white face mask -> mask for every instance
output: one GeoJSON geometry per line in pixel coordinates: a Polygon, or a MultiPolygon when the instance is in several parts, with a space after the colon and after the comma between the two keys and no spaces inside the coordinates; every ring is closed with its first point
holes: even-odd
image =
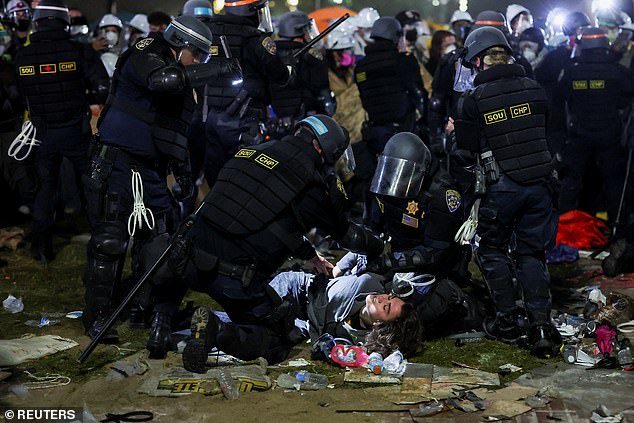
{"type": "Polygon", "coordinates": [[[537,55],[535,51],[529,47],[522,49],[522,55],[528,62],[532,62],[536,59],[537,55]]]}
{"type": "Polygon", "coordinates": [[[119,35],[116,32],[112,31],[108,31],[105,33],[105,37],[108,44],[109,49],[110,48],[114,47],[117,43],[119,39],[119,35]]]}
{"type": "Polygon", "coordinates": [[[456,45],[454,44],[450,44],[444,49],[443,54],[444,55],[453,52],[455,49],[456,51],[456,45]]]}

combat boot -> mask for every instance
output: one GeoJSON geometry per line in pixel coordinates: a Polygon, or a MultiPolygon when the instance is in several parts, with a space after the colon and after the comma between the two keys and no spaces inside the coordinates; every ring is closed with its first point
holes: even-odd
{"type": "Polygon", "coordinates": [[[508,343],[515,343],[526,334],[527,319],[526,316],[518,310],[518,311],[503,313],[497,313],[494,319],[485,319],[483,325],[484,331],[489,338],[508,343]]]}
{"type": "Polygon", "coordinates": [[[609,277],[613,277],[631,270],[634,269],[634,245],[628,243],[624,237],[614,242],[609,249],[610,255],[603,260],[602,267],[605,275],[609,277]]]}
{"type": "Polygon", "coordinates": [[[563,341],[561,335],[552,323],[539,323],[531,326],[528,331],[527,344],[531,354],[538,357],[549,358],[558,355],[561,349],[563,341]]]}
{"type": "Polygon", "coordinates": [[[187,342],[182,355],[184,367],[187,370],[196,373],[206,373],[207,369],[206,365],[207,359],[209,353],[215,345],[218,334],[222,329],[223,324],[217,316],[204,307],[199,307],[194,313],[192,317],[191,326],[192,339],[187,342]]]}
{"type": "Polygon", "coordinates": [[[171,325],[171,314],[160,312],[154,312],[152,316],[150,328],[150,335],[146,345],[149,352],[149,359],[162,359],[166,357],[168,351],[173,350],[173,344],[171,334],[172,330],[171,325]]]}
{"type": "MultiPolygon", "coordinates": [[[[86,331],[86,335],[93,339],[103,330],[108,319],[107,315],[102,313],[98,313],[96,317],[92,322],[86,331]]],[[[119,336],[117,331],[115,328],[111,327],[104,335],[100,340],[100,343],[107,344],[115,344],[119,342],[119,336]]]]}
{"type": "Polygon", "coordinates": [[[53,251],[52,240],[49,234],[45,233],[33,233],[32,235],[31,254],[34,260],[44,263],[52,262],[55,258],[55,255],[53,251]]]}

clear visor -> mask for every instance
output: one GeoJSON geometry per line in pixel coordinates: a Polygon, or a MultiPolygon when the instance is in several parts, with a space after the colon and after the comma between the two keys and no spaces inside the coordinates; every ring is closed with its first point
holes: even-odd
{"type": "Polygon", "coordinates": [[[377,194],[400,198],[410,198],[416,196],[420,191],[424,177],[424,171],[416,162],[408,160],[381,155],[371,184],[370,191],[377,194]]]}
{"type": "Polygon", "coordinates": [[[190,44],[189,44],[184,47],[184,48],[189,51],[189,52],[193,57],[196,62],[201,63],[208,63],[212,57],[210,53],[204,51],[197,47],[190,44]]]}
{"type": "Polygon", "coordinates": [[[269,34],[273,33],[274,29],[273,25],[270,11],[268,3],[263,7],[258,9],[257,14],[258,12],[258,18],[259,24],[258,29],[262,32],[269,34]]]}
{"type": "Polygon", "coordinates": [[[352,148],[350,144],[346,149],[342,155],[337,161],[335,165],[335,170],[338,175],[342,181],[346,182],[354,176],[354,172],[356,168],[356,163],[352,148]]]}
{"type": "Polygon", "coordinates": [[[454,91],[462,93],[474,89],[474,81],[476,74],[474,69],[463,66],[463,59],[461,58],[456,62],[457,70],[455,74],[454,85],[454,91]]]}
{"type": "Polygon", "coordinates": [[[318,37],[319,35],[320,34],[315,21],[316,20],[312,19],[311,18],[310,23],[308,30],[308,34],[309,40],[312,40],[318,37]]]}

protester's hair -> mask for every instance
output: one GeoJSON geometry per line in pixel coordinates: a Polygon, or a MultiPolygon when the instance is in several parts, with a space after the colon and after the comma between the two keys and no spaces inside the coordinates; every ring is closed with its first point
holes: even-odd
{"type": "Polygon", "coordinates": [[[483,52],[479,55],[481,58],[483,63],[489,66],[493,66],[497,65],[508,64],[510,59],[511,55],[505,48],[496,46],[488,49],[483,52]]]}
{"type": "Polygon", "coordinates": [[[365,347],[369,353],[376,352],[380,353],[384,357],[392,353],[393,351],[398,350],[406,357],[413,356],[417,351],[422,342],[423,332],[422,323],[418,320],[415,307],[411,304],[405,303],[402,307],[400,316],[396,319],[391,321],[376,323],[373,327],[372,331],[366,336],[365,343],[365,347]]]}
{"type": "Polygon", "coordinates": [[[156,25],[159,26],[163,24],[168,25],[171,23],[171,17],[167,14],[161,11],[154,11],[149,14],[147,18],[148,23],[152,25],[156,25]]]}
{"type": "Polygon", "coordinates": [[[436,58],[438,59],[442,57],[443,53],[442,48],[442,44],[445,38],[450,37],[455,37],[454,33],[444,30],[439,30],[434,33],[431,40],[430,57],[432,58],[436,58]]]}

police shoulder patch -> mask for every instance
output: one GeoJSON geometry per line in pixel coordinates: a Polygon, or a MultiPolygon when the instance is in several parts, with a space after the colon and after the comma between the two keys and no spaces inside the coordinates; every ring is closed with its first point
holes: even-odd
{"type": "Polygon", "coordinates": [[[461,204],[461,198],[460,193],[454,190],[447,190],[446,193],[446,203],[449,211],[452,213],[458,210],[461,204]]]}
{"type": "Polygon", "coordinates": [[[144,38],[136,43],[135,46],[138,50],[143,50],[149,46],[154,40],[154,38],[144,38]]]}
{"type": "Polygon", "coordinates": [[[277,48],[274,40],[267,36],[262,41],[262,45],[269,54],[274,55],[277,53],[277,48]]]}

